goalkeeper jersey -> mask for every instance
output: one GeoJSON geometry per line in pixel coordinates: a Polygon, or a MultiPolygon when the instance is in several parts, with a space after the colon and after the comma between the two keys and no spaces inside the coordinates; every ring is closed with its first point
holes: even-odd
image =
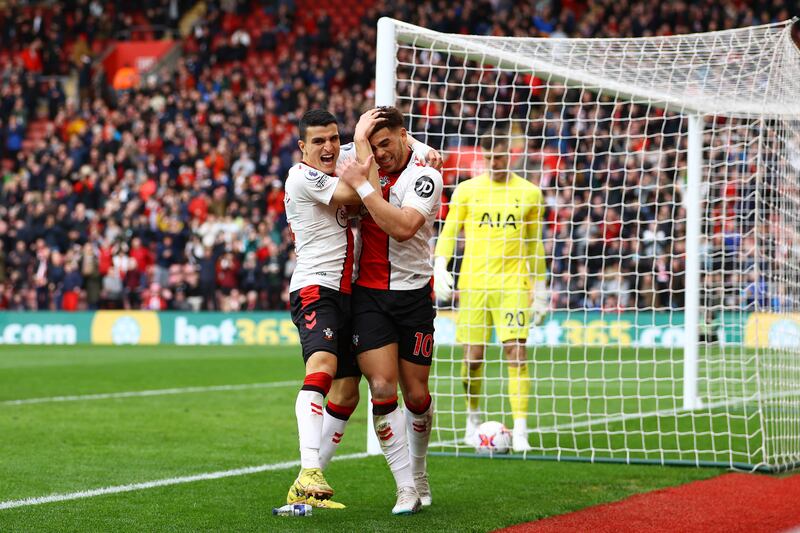
{"type": "Polygon", "coordinates": [[[458,283],[459,289],[530,289],[531,277],[544,281],[546,269],[541,232],[544,209],[542,191],[537,187],[513,172],[506,182],[494,182],[487,173],[458,184],[452,196],[447,217],[435,249],[435,255],[450,259],[453,254],[458,234],[463,226],[465,246],[458,283]]]}

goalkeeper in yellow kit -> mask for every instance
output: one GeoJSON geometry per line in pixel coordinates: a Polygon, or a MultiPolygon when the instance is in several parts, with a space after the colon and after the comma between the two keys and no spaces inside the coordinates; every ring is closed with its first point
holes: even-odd
{"type": "Polygon", "coordinates": [[[450,301],[453,290],[453,277],[448,268],[459,232],[464,227],[465,248],[459,276],[460,301],[457,323],[457,341],[464,344],[465,361],[462,366],[462,377],[467,399],[467,424],[465,441],[471,444],[474,434],[482,420],[480,409],[480,396],[482,392],[484,352],[494,328],[497,338],[503,345],[509,380],[508,392],[514,423],[512,434],[514,451],[523,452],[531,449],[528,441],[527,418],[530,381],[527,363],[526,342],[531,321],[541,323],[547,311],[546,264],[541,235],[544,210],[542,193],[539,188],[508,169],[509,140],[505,137],[487,136],[480,141],[488,172],[459,184],[452,195],[448,214],[434,252],[434,289],[438,300],[450,301]]]}

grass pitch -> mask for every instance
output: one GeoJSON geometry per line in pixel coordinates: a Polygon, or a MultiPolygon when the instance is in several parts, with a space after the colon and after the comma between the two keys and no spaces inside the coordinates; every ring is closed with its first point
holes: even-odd
{"type": "MultiPolygon", "coordinates": [[[[718,475],[719,469],[705,469],[431,457],[429,468],[435,506],[411,517],[393,517],[394,483],[382,457],[356,458],[333,462],[327,476],[348,508],[342,511],[319,511],[307,518],[272,517],[271,508],[282,504],[298,467],[281,464],[298,460],[294,400],[302,376],[302,362],[296,348],[209,347],[2,347],[0,356],[0,531],[455,531],[485,531],[624,498],[628,495],[718,475]],[[49,503],[2,509],[11,501],[225,471],[268,464],[261,472],[49,503]],[[148,395],[119,395],[142,391],[162,391],[148,395]],[[70,396],[93,395],[78,400],[70,396]]],[[[363,405],[354,414],[338,454],[342,456],[365,451],[366,411],[363,405]]],[[[442,416],[436,438],[447,438],[443,428],[460,426],[459,414],[442,416]]],[[[549,386],[543,372],[562,372],[554,366],[539,365],[539,387],[549,386]]],[[[450,380],[434,381],[445,408],[450,380]]],[[[611,428],[605,439],[614,437],[613,426],[600,426],[591,431],[599,435],[611,428]]],[[[571,391],[558,389],[553,401],[571,391]]],[[[492,388],[502,384],[486,384],[491,402],[492,388]]],[[[559,413],[540,404],[541,412],[559,413]]]]}

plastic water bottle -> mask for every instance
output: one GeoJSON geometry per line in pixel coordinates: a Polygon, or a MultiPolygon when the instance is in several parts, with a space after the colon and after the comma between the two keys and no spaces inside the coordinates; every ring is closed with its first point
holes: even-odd
{"type": "Polygon", "coordinates": [[[288,504],[278,508],[273,508],[272,513],[276,516],[311,516],[313,507],[308,504],[288,504]]]}

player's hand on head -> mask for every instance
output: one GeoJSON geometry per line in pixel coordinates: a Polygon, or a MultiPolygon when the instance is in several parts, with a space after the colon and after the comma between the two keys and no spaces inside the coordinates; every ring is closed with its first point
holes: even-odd
{"type": "Polygon", "coordinates": [[[435,149],[431,149],[426,156],[426,161],[427,165],[433,168],[438,171],[441,171],[443,164],[443,159],[440,153],[435,149]]]}
{"type": "Polygon", "coordinates": [[[354,139],[359,140],[365,140],[369,138],[377,122],[380,120],[379,115],[379,109],[371,109],[362,114],[356,125],[354,133],[354,139]]]}
{"type": "Polygon", "coordinates": [[[454,280],[453,276],[449,271],[447,267],[447,260],[443,257],[435,257],[434,262],[434,290],[437,300],[449,302],[452,298],[453,292],[454,280]]]}

